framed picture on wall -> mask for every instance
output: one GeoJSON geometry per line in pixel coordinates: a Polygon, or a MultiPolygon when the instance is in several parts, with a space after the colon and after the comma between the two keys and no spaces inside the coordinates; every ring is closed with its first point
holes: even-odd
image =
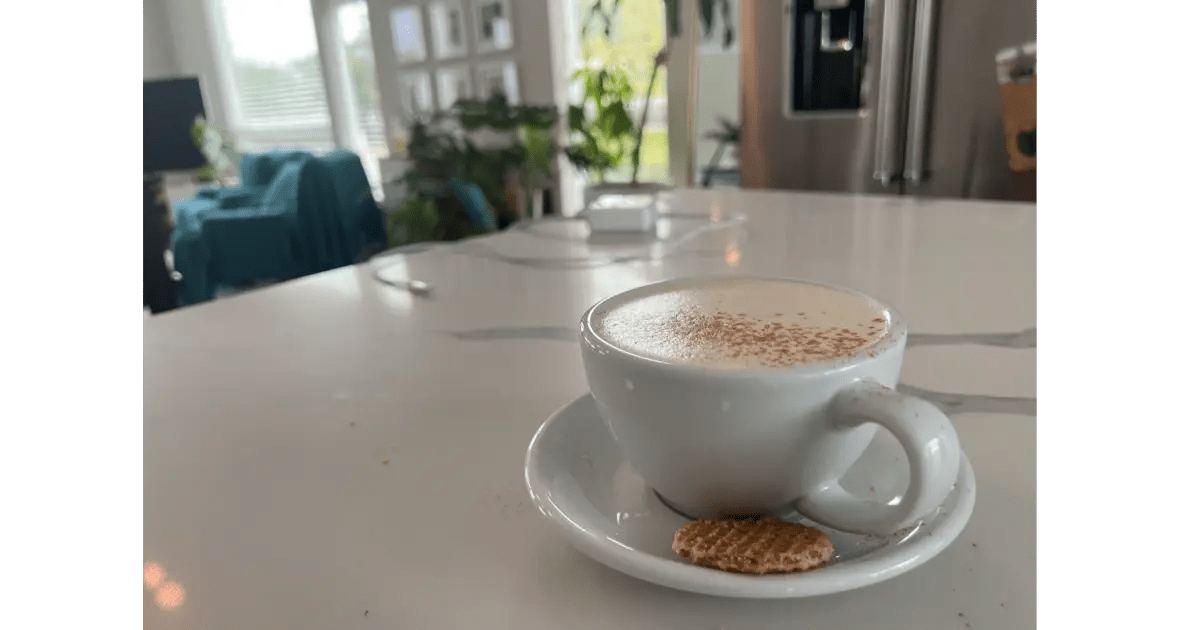
{"type": "Polygon", "coordinates": [[[516,64],[510,60],[505,60],[479,64],[477,68],[477,93],[480,98],[487,99],[497,93],[504,94],[510,104],[516,104],[520,102],[518,80],[516,64]]]}
{"type": "Polygon", "coordinates": [[[476,50],[481,53],[508,50],[514,46],[512,9],[509,0],[472,0],[474,9],[476,45],[476,50]]]}
{"type": "Polygon", "coordinates": [[[457,100],[470,97],[472,92],[469,69],[463,65],[458,67],[449,67],[438,70],[436,74],[439,109],[446,110],[453,106],[457,100]]]}
{"type": "Polygon", "coordinates": [[[468,35],[463,4],[462,0],[436,0],[428,5],[429,17],[430,17],[434,54],[439,59],[458,58],[467,55],[467,39],[468,35]]]}
{"type": "Polygon", "coordinates": [[[429,74],[425,72],[401,73],[398,78],[401,106],[407,114],[423,114],[433,112],[434,106],[432,84],[429,74]]]}
{"type": "Polygon", "coordinates": [[[391,25],[396,56],[399,63],[411,63],[424,61],[427,56],[426,47],[422,24],[421,11],[420,7],[415,5],[394,8],[391,13],[391,25]]]}

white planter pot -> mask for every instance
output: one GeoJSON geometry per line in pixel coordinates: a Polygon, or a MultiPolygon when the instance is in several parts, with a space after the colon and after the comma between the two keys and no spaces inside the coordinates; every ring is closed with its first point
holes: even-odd
{"type": "Polygon", "coordinates": [[[627,196],[642,195],[649,195],[657,199],[658,194],[671,188],[666,184],[650,182],[634,185],[627,183],[605,183],[589,185],[584,189],[584,208],[589,208],[600,196],[613,195],[627,196]]]}

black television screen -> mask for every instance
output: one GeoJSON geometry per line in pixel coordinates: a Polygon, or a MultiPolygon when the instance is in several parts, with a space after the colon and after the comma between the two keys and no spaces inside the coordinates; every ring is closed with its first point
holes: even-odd
{"type": "Polygon", "coordinates": [[[205,111],[198,77],[145,81],[143,93],[143,156],[144,172],[154,172],[197,169],[207,164],[207,160],[194,144],[191,134],[191,127],[196,116],[205,116],[205,111]]]}

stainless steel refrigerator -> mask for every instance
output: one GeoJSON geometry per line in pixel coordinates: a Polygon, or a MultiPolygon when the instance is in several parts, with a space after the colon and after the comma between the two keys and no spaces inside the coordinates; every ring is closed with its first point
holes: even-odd
{"type": "Polygon", "coordinates": [[[1036,0],[741,0],[742,133],[740,141],[741,185],[745,187],[969,198],[1008,198],[1011,188],[1000,109],[995,57],[998,50],[1036,39],[1036,0]]]}

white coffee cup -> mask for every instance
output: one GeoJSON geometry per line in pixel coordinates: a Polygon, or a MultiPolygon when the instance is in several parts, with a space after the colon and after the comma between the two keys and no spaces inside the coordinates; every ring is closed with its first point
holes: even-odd
{"type": "Polygon", "coordinates": [[[791,508],[819,523],[842,531],[886,535],[907,527],[937,508],[951,491],[958,472],[960,450],[957,436],[948,418],[930,402],[896,392],[907,335],[905,324],[895,309],[853,290],[803,282],[855,295],[874,303],[887,323],[883,337],[866,351],[828,361],[783,367],[735,369],[656,360],[622,349],[598,332],[597,317],[614,304],[673,290],[718,286],[730,277],[676,279],[640,287],[601,301],[586,312],[581,323],[582,356],[587,381],[602,416],[629,461],[666,503],[680,512],[697,518],[781,512],[791,508]],[[849,495],[838,482],[867,448],[880,425],[895,435],[909,459],[909,486],[899,503],[884,504],[849,495]]]}

